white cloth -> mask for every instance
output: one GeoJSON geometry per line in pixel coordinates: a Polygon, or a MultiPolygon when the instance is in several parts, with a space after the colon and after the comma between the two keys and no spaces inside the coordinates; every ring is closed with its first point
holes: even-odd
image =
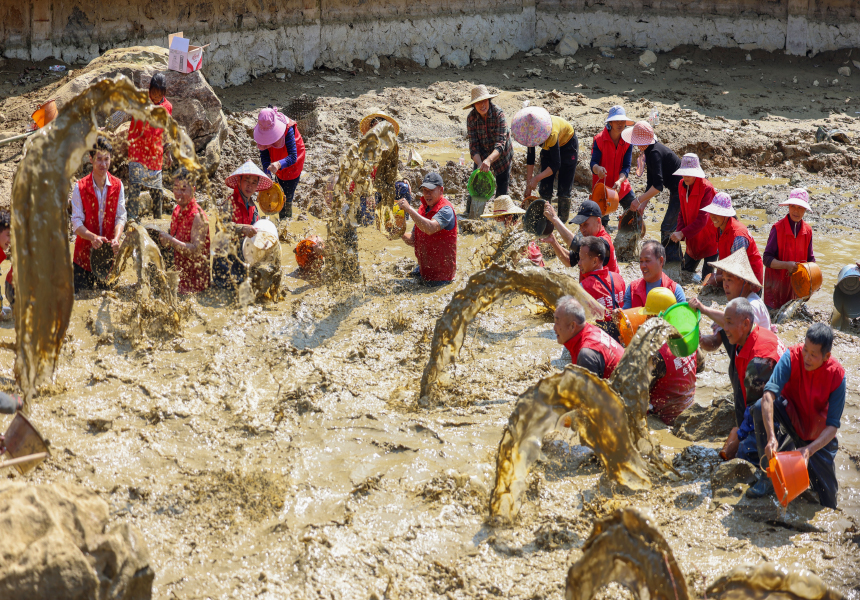
{"type": "MultiPolygon", "coordinates": [[[[754,318],[755,324],[761,327],[775,332],[770,320],[769,312],[766,306],[757,293],[752,293],[746,297],[751,304],[754,314],[754,318]]],[[[715,334],[723,329],[714,323],[712,329],[715,334]]]]}
{"type": "MultiPolygon", "coordinates": [[[[84,226],[85,216],[79,189],[77,181],[73,186],[71,201],[72,205],[72,214],[71,219],[73,231],[77,231],[79,227],[84,226]]],[[[106,177],[105,185],[101,190],[93,179],[93,186],[96,194],[99,209],[98,220],[100,229],[98,235],[103,236],[104,229],[103,225],[108,188],[111,184],[110,179],[106,177]]],[[[116,231],[123,229],[127,219],[127,214],[125,206],[124,187],[120,180],[120,189],[115,220],[114,226],[116,231]]]]}

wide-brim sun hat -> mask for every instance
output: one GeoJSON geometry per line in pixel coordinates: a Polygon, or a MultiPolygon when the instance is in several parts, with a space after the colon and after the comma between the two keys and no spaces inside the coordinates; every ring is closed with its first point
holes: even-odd
{"type": "Polygon", "coordinates": [[[225,180],[225,185],[232,189],[236,189],[239,183],[241,176],[246,175],[250,175],[259,177],[257,191],[267,190],[273,186],[273,180],[269,177],[250,160],[248,160],[238,168],[230,175],[225,180]]]}
{"type": "Polygon", "coordinates": [[[525,214],[526,211],[515,204],[509,195],[502,195],[496,197],[493,203],[492,211],[487,204],[484,213],[479,216],[482,218],[488,218],[505,216],[510,215],[516,215],[525,214]]]}
{"type": "Polygon", "coordinates": [[[287,127],[286,116],[278,112],[277,108],[270,107],[262,109],[258,116],[258,121],[253,131],[253,136],[256,143],[260,146],[270,146],[278,142],[284,135],[287,127]]]}
{"type": "Polygon", "coordinates": [[[804,208],[808,211],[812,211],[809,202],[810,198],[807,190],[803,188],[796,188],[791,191],[787,200],[779,203],[779,206],[796,205],[804,208]]]}
{"type": "Polygon", "coordinates": [[[394,127],[395,135],[399,135],[399,131],[400,127],[398,122],[392,117],[381,110],[376,108],[372,108],[370,113],[361,120],[359,124],[359,128],[361,135],[365,135],[371,128],[370,124],[375,118],[380,118],[389,122],[394,127]]]}
{"type": "Polygon", "coordinates": [[[535,147],[544,143],[549,137],[552,131],[552,118],[548,111],[542,107],[530,106],[522,109],[516,113],[511,123],[511,134],[518,143],[526,147],[535,147]]]}
{"type": "Polygon", "coordinates": [[[762,282],[759,281],[752,268],[745,248],[740,248],[725,259],[710,263],[711,267],[733,275],[757,287],[762,287],[762,282]]]}
{"type": "Polygon", "coordinates": [[[626,128],[621,135],[622,139],[629,144],[637,146],[648,146],[658,141],[653,128],[647,121],[641,121],[636,123],[631,127],[626,128]]]}
{"type": "Polygon", "coordinates": [[[605,123],[620,121],[624,121],[627,126],[633,126],[635,122],[631,120],[626,116],[626,112],[623,106],[617,105],[610,108],[609,113],[605,121],[605,123]]]}
{"type": "Polygon", "coordinates": [[[690,176],[700,178],[706,178],[706,175],[701,167],[699,157],[694,153],[687,153],[682,158],[680,168],[672,174],[678,176],[690,176]]]}
{"type": "Polygon", "coordinates": [[[485,100],[489,100],[499,95],[497,94],[491,94],[486,86],[482,85],[479,85],[471,89],[471,101],[467,104],[463,106],[464,110],[471,108],[476,103],[485,100]]]}
{"type": "Polygon", "coordinates": [[[719,192],[714,197],[711,204],[700,209],[701,211],[719,216],[728,217],[732,217],[736,216],[736,212],[732,205],[731,197],[726,192],[719,192]]]}

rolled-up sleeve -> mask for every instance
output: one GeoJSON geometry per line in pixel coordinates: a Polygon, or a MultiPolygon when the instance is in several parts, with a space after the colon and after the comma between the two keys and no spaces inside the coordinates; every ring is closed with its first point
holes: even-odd
{"type": "Polygon", "coordinates": [[[78,185],[76,183],[73,187],[71,200],[72,210],[72,214],[71,219],[73,231],[76,231],[79,227],[83,226],[85,217],[82,205],[82,202],[78,185]]]}

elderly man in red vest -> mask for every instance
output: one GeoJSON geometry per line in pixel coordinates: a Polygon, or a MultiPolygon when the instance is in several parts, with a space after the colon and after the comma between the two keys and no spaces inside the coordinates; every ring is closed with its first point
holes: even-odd
{"type": "Polygon", "coordinates": [[[620,337],[619,330],[613,318],[613,312],[622,306],[625,289],[625,282],[619,274],[611,272],[604,264],[606,256],[606,244],[601,238],[589,236],[582,239],[579,251],[580,283],[585,291],[605,307],[605,317],[596,323],[597,327],[607,332],[615,341],[619,341],[620,337]]]}
{"type": "Polygon", "coordinates": [[[414,248],[418,266],[417,273],[424,284],[435,286],[444,285],[453,281],[456,273],[457,231],[457,219],[452,205],[444,196],[443,180],[437,172],[430,172],[424,178],[420,188],[422,194],[420,210],[416,211],[405,197],[398,200],[398,206],[414,220],[415,225],[412,231],[400,236],[406,244],[414,248]]]}
{"type": "MultiPolygon", "coordinates": [[[[779,451],[781,441],[777,436],[774,423],[779,423],[806,463],[810,482],[822,506],[836,509],[838,487],[834,462],[838,447],[836,436],[844,409],[846,393],[846,373],[840,363],[831,356],[833,333],[828,325],[816,322],[807,330],[804,342],[784,352],[765,387],[764,396],[752,409],[758,453],[770,459],[779,451]]],[[[770,493],[773,489],[769,478],[760,471],[758,482],[747,491],[747,495],[755,498],[770,493]]]]}
{"type": "Polygon", "coordinates": [[[124,190],[122,182],[108,172],[110,166],[112,147],[104,137],[98,137],[95,149],[90,152],[94,171],[74,184],[71,200],[72,208],[71,222],[76,237],[73,258],[75,293],[87,289],[94,289],[102,285],[92,271],[90,260],[90,252],[92,248],[98,249],[104,244],[109,244],[116,255],[120,246],[120,240],[127,218],[126,214],[124,190]]]}
{"type": "Polygon", "coordinates": [[[617,366],[624,352],[623,347],[605,332],[599,328],[586,322],[585,312],[581,304],[571,296],[563,296],[558,302],[554,315],[554,330],[558,343],[564,346],[570,353],[572,363],[582,367],[590,371],[600,378],[609,378],[617,366]]]}

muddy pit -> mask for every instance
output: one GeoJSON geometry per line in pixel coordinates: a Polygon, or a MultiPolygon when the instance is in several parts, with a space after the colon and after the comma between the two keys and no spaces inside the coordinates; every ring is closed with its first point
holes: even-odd
{"type": "MultiPolygon", "coordinates": [[[[860,393],[852,376],[840,435],[838,511],[822,510],[803,496],[783,515],[772,500],[753,501],[716,495],[713,482],[722,437],[682,440],[656,420],[647,421],[653,439],[680,475],[676,478],[652,475],[652,488],[628,493],[613,483],[596,453],[580,445],[577,435],[557,425],[542,441],[541,452],[526,479],[519,514],[511,526],[488,519],[501,434],[519,397],[538,381],[564,367],[547,310],[526,295],[507,295],[471,322],[445,386],[428,406],[419,406],[420,388],[438,317],[476,269],[469,263],[484,235],[460,234],[457,282],[443,289],[421,288],[404,275],[413,250],[371,227],[359,229],[360,282],[335,288],[295,278],[292,243],[282,243],[283,300],[240,308],[220,296],[204,294],[183,304],[183,333],[169,336],[155,328],[133,336],[126,317],[134,308],[136,276],[131,268],[121,277],[117,293],[77,297],[54,379],[33,399],[31,414],[52,445],[52,458],[27,478],[35,483],[76,482],[94,490],[110,505],[112,522],[136,525],[150,549],[155,597],[562,598],[569,568],[581,558],[595,521],[625,507],[641,510],[665,538],[692,595],[697,597],[734,567],[765,561],[808,569],[849,598],[860,598],[858,519],[860,512],[860,393]]],[[[785,213],[774,205],[795,180],[812,188],[816,211],[811,217],[825,287],[779,333],[787,344],[799,341],[811,320],[829,321],[835,276],[842,264],[860,259],[860,242],[850,235],[860,223],[855,149],[820,155],[811,153],[816,125],[829,123],[858,135],[856,79],[843,79],[839,86],[813,87],[806,80],[847,60],[845,52],[805,59],[724,51],[687,50],[694,63],[674,72],[665,66],[684,49],[662,56],[647,85],[627,82],[619,73],[635,67],[636,55],[620,49],[612,61],[587,48],[575,55],[579,66],[598,59],[603,73],[582,75],[582,68],[555,72],[548,53],[459,70],[316,72],[282,81],[269,74],[246,86],[220,91],[231,127],[218,177],[257,155],[244,124],[264,102],[285,105],[302,92],[318,97],[320,129],[307,139],[308,161],[297,195],[301,207],[284,236],[297,241],[309,233],[326,235],[324,185],[344,150],[357,140],[357,120],[373,106],[389,110],[401,121],[401,161],[413,146],[427,159],[424,169],[402,169],[414,184],[437,160],[452,198],[461,208],[467,170],[455,164],[465,146],[465,112],[459,108],[475,82],[497,86],[499,103],[510,117],[526,98],[574,121],[580,138],[582,163],[607,108],[622,101],[636,119],[660,109],[659,136],[678,151],[699,150],[716,184],[729,190],[762,248],[771,224],[785,213]],[[788,159],[778,143],[802,149],[798,159],[788,159]],[[544,69],[541,77],[524,77],[524,67],[544,69]],[[795,72],[806,85],[789,84],[795,72]]],[[[22,85],[0,105],[5,129],[21,129],[34,104],[51,96],[45,80],[22,85]]],[[[698,379],[696,402],[703,409],[730,393],[725,354],[716,353],[698,379]]],[[[838,333],[834,350],[851,377],[860,361],[856,323],[850,333],[838,333]]],[[[0,148],[0,195],[6,203],[21,144],[0,148]]],[[[15,391],[12,352],[3,353],[0,368],[2,390],[15,391]]],[[[650,232],[659,229],[660,201],[645,214],[650,232]]],[[[14,342],[13,323],[0,323],[3,342],[14,342]]],[[[621,265],[626,281],[638,276],[638,264],[621,265]]],[[[227,194],[217,181],[211,189],[215,202],[227,194]]],[[[523,172],[524,151],[519,148],[515,173],[523,172]]],[[[600,593],[624,595],[611,585],[600,593]]],[[[553,258],[549,270],[566,271],[553,258]]],[[[523,189],[514,174],[514,196],[523,189]]]]}

